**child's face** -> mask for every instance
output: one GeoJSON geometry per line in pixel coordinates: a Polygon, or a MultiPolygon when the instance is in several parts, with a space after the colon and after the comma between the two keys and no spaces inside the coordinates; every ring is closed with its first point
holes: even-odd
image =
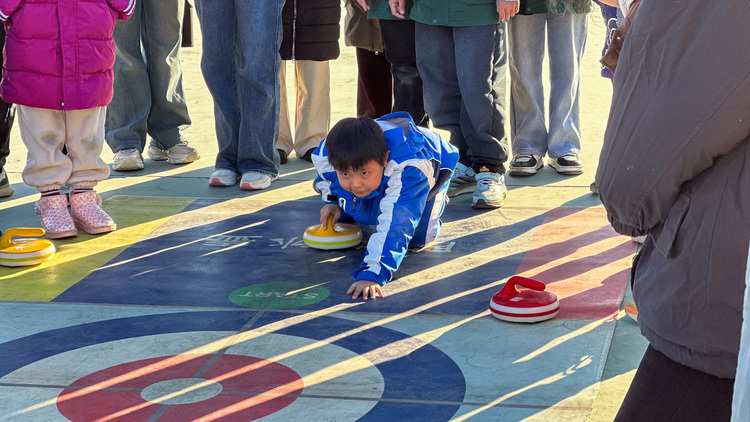
{"type": "Polygon", "coordinates": [[[381,163],[375,160],[371,160],[358,170],[342,171],[336,170],[339,182],[342,188],[350,192],[357,197],[365,197],[377,189],[381,184],[384,172],[385,164],[387,164],[387,158],[381,163]]]}

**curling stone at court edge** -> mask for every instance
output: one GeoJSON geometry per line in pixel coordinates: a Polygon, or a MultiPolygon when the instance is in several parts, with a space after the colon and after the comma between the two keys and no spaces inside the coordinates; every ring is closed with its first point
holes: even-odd
{"type": "Polygon", "coordinates": [[[508,280],[503,288],[495,294],[490,302],[490,310],[493,316],[503,321],[530,323],[544,321],[555,317],[559,311],[559,302],[555,294],[545,291],[546,286],[542,282],[519,276],[513,276],[508,280]],[[526,288],[519,291],[518,286],[526,288]]]}
{"type": "Polygon", "coordinates": [[[363,237],[362,231],[355,225],[337,223],[334,227],[333,222],[333,215],[329,215],[327,223],[327,228],[324,230],[320,224],[307,228],[303,236],[304,243],[311,248],[327,250],[342,249],[354,247],[360,244],[363,237]]]}
{"type": "Polygon", "coordinates": [[[44,236],[45,232],[42,228],[11,228],[6,231],[0,239],[0,265],[12,267],[27,266],[36,265],[52,259],[55,253],[55,247],[48,239],[29,239],[29,237],[39,237],[44,236]],[[13,239],[17,237],[23,237],[20,239],[13,239]]]}

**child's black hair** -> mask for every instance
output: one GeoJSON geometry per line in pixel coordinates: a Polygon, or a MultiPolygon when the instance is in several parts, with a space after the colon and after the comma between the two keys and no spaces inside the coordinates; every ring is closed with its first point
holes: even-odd
{"type": "Polygon", "coordinates": [[[329,162],[337,171],[355,171],[362,168],[372,160],[383,164],[389,149],[385,139],[384,132],[375,120],[367,117],[351,117],[342,119],[331,128],[326,139],[326,146],[329,162]]]}

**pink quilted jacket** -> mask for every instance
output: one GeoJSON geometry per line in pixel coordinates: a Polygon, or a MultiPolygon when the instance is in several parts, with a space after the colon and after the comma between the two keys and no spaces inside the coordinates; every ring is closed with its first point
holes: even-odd
{"type": "Polygon", "coordinates": [[[116,21],[120,19],[128,19],[132,14],[136,0],[0,0],[0,21],[5,23],[7,33],[4,54],[5,61],[0,86],[0,95],[5,101],[33,107],[62,110],[78,110],[109,105],[113,94],[113,74],[112,69],[115,59],[115,47],[112,35],[116,21]]]}

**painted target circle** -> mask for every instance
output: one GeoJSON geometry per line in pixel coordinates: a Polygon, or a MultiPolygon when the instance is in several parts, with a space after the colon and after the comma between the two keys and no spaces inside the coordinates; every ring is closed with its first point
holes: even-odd
{"type": "MultiPolygon", "coordinates": [[[[322,408],[339,402],[339,410],[359,404],[362,414],[338,414],[339,420],[381,421],[412,418],[448,421],[458,410],[466,392],[466,383],[460,368],[449,356],[435,347],[396,330],[339,317],[267,311],[260,313],[238,310],[181,312],[110,319],[36,333],[0,344],[0,383],[7,385],[20,384],[51,385],[40,393],[38,387],[25,396],[26,400],[34,394],[35,405],[18,404],[7,408],[33,416],[40,412],[54,410],[58,418],[42,418],[36,420],[61,420],[62,416],[57,410],[59,393],[77,381],[104,369],[160,356],[175,354],[175,350],[163,347],[183,341],[196,346],[190,353],[216,356],[216,351],[202,350],[209,344],[223,344],[227,337],[247,335],[242,341],[225,349],[225,354],[271,360],[290,368],[303,378],[305,387],[291,404],[268,416],[269,420],[303,420],[310,408],[322,408]],[[58,372],[59,382],[33,367],[46,361],[54,368],[55,363],[68,362],[79,351],[84,352],[85,362],[79,364],[75,374],[66,374],[67,369],[58,372]],[[344,367],[356,358],[355,370],[344,368],[351,380],[342,383],[343,375],[330,373],[336,366],[344,367]],[[326,347],[348,352],[350,357],[340,356],[326,360],[329,353],[326,347]],[[277,338],[272,348],[263,341],[277,338]],[[154,344],[156,350],[142,351],[154,344]]],[[[171,408],[203,405],[221,395],[206,398],[193,404],[176,405],[171,408]]],[[[196,378],[179,371],[167,379],[196,378]]],[[[160,380],[134,387],[139,393],[160,380]]],[[[151,403],[140,396],[135,397],[142,402],[151,403]]],[[[187,354],[184,348],[176,354],[187,354]]]]}
{"type": "Polygon", "coordinates": [[[118,365],[98,371],[75,381],[58,396],[57,407],[60,413],[71,421],[105,420],[126,416],[135,420],[149,420],[159,411],[158,421],[177,422],[192,419],[198,414],[229,421],[250,421],[275,413],[292,403],[303,388],[302,379],[296,372],[278,363],[252,357],[224,354],[215,359],[210,355],[182,355],[151,358],[118,365]]]}

